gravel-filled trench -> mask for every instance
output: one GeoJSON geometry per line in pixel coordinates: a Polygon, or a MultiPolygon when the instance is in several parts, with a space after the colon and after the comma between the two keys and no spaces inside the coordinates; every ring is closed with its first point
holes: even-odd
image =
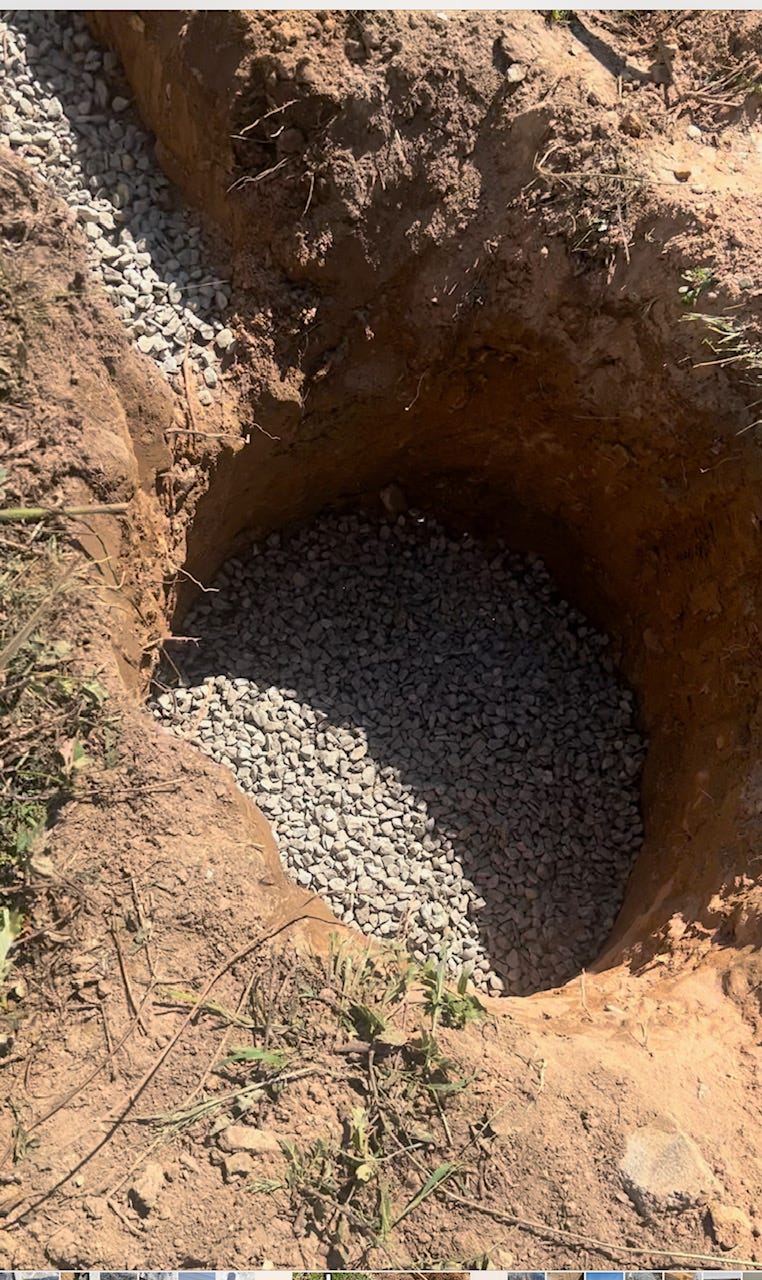
{"type": "Polygon", "coordinates": [[[155,715],[230,769],[271,821],[285,865],[301,884],[320,893],[340,919],[373,936],[401,941],[421,960],[445,952],[452,969],[470,968],[477,984],[493,993],[525,994],[566,980],[595,958],[613,924],[642,835],[637,789],[645,745],[634,725],[633,696],[621,685],[606,653],[607,641],[562,599],[540,560],[486,547],[469,536],[450,538],[433,519],[410,512],[386,519],[354,515],[326,515],[308,527],[272,536],[242,557],[231,559],[183,622],[184,635],[199,638],[182,665],[181,687],[158,695],[155,715]]]}
{"type": "Polygon", "coordinates": [[[84,15],[75,11],[0,11],[0,144],[10,146],[71,208],[89,240],[91,279],[110,296],[139,350],[152,358],[174,386],[181,388],[185,361],[197,385],[200,404],[211,404],[219,385],[219,372],[235,345],[235,336],[223,319],[230,300],[229,280],[212,266],[212,252],[197,221],[182,208],[156,161],[151,138],[132,109],[130,91],[115,54],[99,47],[88,31],[84,15]]]}

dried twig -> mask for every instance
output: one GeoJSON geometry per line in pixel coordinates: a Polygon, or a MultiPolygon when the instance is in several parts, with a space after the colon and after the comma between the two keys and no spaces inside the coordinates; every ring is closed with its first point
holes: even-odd
{"type": "Polygon", "coordinates": [[[722,1267],[732,1266],[747,1268],[756,1265],[746,1260],[687,1252],[677,1249],[637,1248],[604,1241],[545,1223],[517,1217],[497,1209],[482,1201],[468,1198],[443,1187],[442,1194],[454,1202],[492,1217],[498,1221],[545,1236],[554,1236],[603,1251],[616,1259],[623,1254],[645,1258],[654,1256],[669,1257],[709,1262],[722,1267]]]}
{"type": "Polygon", "coordinates": [[[132,1013],[137,1020],[140,1027],[144,1034],[148,1036],[148,1031],[137,1004],[126,967],[117,931],[113,923],[110,929],[117,954],[119,966],[127,997],[128,1004],[132,1013]]]}
{"type": "Polygon", "coordinates": [[[268,111],[248,125],[241,129],[240,133],[231,135],[232,138],[239,139],[243,138],[252,130],[265,120],[285,110],[290,106],[295,104],[300,99],[291,99],[285,103],[268,111]]]}
{"type": "MultiPolygon", "coordinates": [[[[186,398],[187,407],[192,429],[192,434],[198,434],[194,405],[193,405],[190,367],[189,350],[190,344],[187,343],[182,364],[182,369],[186,398]]],[[[181,433],[179,429],[170,428],[165,434],[174,434],[181,433]]]]}
{"type": "Polygon", "coordinates": [[[315,175],[314,171],[310,171],[310,181],[308,197],[300,218],[304,218],[306,215],[310,207],[313,195],[315,182],[315,175]]]}
{"type": "Polygon", "coordinates": [[[262,171],[255,175],[243,175],[228,187],[227,193],[235,191],[247,185],[259,182],[273,175],[294,159],[290,155],[284,157],[271,167],[262,171]]]}
{"type": "MultiPolygon", "coordinates": [[[[89,1085],[110,1063],[132,1034],[138,1024],[138,1020],[136,1016],[130,1023],[126,1031],[110,1052],[106,1056],[80,1084],[75,1086],[69,1091],[50,1109],[26,1128],[26,1135],[30,1134],[46,1123],[84,1091],[89,1085]]],[[[141,1013],[153,991],[153,984],[148,989],[139,1007],[141,1013]]],[[[13,1142],[6,1147],[3,1157],[3,1164],[12,1153],[13,1142]]]]}
{"type": "MultiPolygon", "coordinates": [[[[267,930],[252,942],[247,943],[225,961],[209,978],[193,1006],[152,1064],[121,1101],[115,1115],[107,1119],[108,1129],[92,1148],[77,1160],[76,1164],[61,1176],[54,1185],[42,1193],[14,1219],[5,1222],[6,1229],[19,1224],[24,1216],[48,1200],[106,1146],[125,1119],[129,1111],[171,1053],[190,1024],[196,1016],[211,990],[229,969],[270,940],[301,920],[313,918],[306,909],[311,902],[317,900],[316,895],[310,894],[299,909],[279,924],[267,930]]],[[[49,1119],[83,1091],[91,1081],[108,1063],[107,1057],[83,1083],[72,1090],[53,1108],[30,1127],[26,1133],[31,1132],[49,1119]]],[[[115,1047],[115,1054],[138,1024],[136,1018],[115,1047]]],[[[153,981],[140,1005],[141,1012],[154,988],[153,981]]],[[[12,1153],[13,1145],[12,1141],[6,1152],[6,1160],[12,1153]]]]}
{"type": "Polygon", "coordinates": [[[214,439],[232,439],[242,441],[242,436],[229,432],[208,432],[199,430],[194,427],[192,428],[170,428],[165,431],[165,435],[193,435],[201,438],[214,439]]]}
{"type": "Polygon", "coordinates": [[[21,507],[0,509],[0,522],[19,522],[35,520],[47,520],[59,517],[74,518],[85,515],[104,514],[123,514],[127,512],[130,504],[122,503],[64,507],[21,507]]]}

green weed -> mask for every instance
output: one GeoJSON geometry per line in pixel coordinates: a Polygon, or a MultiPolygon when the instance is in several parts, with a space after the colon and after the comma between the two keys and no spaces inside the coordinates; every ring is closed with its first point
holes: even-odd
{"type": "Polygon", "coordinates": [[[677,289],[684,306],[694,307],[702,291],[716,282],[713,270],[709,267],[696,267],[684,271],[682,276],[683,284],[677,289]]]}
{"type": "Polygon", "coordinates": [[[484,1016],[485,1010],[475,995],[468,993],[467,988],[470,975],[469,970],[464,970],[459,977],[454,992],[447,984],[447,952],[443,952],[437,964],[429,961],[424,965],[421,975],[421,982],[426,994],[425,1008],[431,1015],[433,1032],[439,1024],[448,1027],[462,1029],[470,1022],[484,1016]]]}

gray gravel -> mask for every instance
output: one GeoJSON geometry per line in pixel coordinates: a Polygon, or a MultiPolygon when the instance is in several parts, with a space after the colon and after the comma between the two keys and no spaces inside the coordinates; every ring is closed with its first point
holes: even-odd
{"type": "Polygon", "coordinates": [[[89,35],[83,15],[74,11],[0,11],[0,142],[24,158],[73,210],[88,240],[92,278],[106,290],[140,351],[152,358],[172,383],[178,381],[186,351],[209,404],[220,360],[234,348],[235,336],[223,320],[230,298],[229,281],[208,267],[209,253],[199,225],[174,204],[170,187],[154,157],[153,144],[130,105],[130,93],[115,54],[101,49],[89,35]]]}
{"type": "Polygon", "coordinates": [[[272,822],[284,864],[300,884],[320,892],[340,918],[372,936],[400,940],[420,959],[437,954],[444,943],[453,969],[469,966],[480,988],[522,994],[566,980],[594,958],[612,925],[642,836],[638,792],[645,743],[634,726],[634,704],[606,657],[606,641],[561,599],[540,560],[490,552],[470,538],[452,540],[431,520],[409,513],[393,524],[357,516],[331,516],[253,548],[245,558],[231,559],[182,625],[183,634],[201,637],[197,650],[186,650],[182,685],[153,702],[156,718],[227,766],[272,822]]]}

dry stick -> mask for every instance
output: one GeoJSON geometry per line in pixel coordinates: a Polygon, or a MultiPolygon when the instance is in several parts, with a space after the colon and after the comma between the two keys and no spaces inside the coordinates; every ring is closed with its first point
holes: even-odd
{"type": "Polygon", "coordinates": [[[310,207],[313,195],[315,182],[315,175],[314,171],[311,171],[310,176],[310,182],[309,191],[306,203],[302,212],[300,219],[305,217],[310,207]]]}
{"type": "Polygon", "coordinates": [[[185,352],[182,364],[182,370],[189,418],[191,423],[192,430],[192,434],[198,434],[194,408],[192,400],[191,389],[190,364],[189,357],[190,341],[186,346],[185,352]]]}
{"type": "Polygon", "coordinates": [[[128,1094],[120,1118],[130,1109],[169,1055],[173,1050],[188,1026],[198,1013],[213,987],[228,970],[266,942],[299,920],[305,918],[304,909],[311,902],[316,900],[316,894],[310,894],[298,912],[273,929],[266,932],[257,939],[246,944],[220,966],[208,980],[194,1004],[173,1035],[152,1064],[128,1094]]]}
{"type": "Polygon", "coordinates": [[[207,432],[198,430],[195,428],[190,429],[186,428],[170,428],[165,431],[165,435],[192,435],[207,439],[231,439],[246,442],[244,437],[232,432],[207,432]]]}
{"type": "Polygon", "coordinates": [[[203,584],[188,571],[186,567],[179,566],[176,572],[185,576],[205,593],[219,593],[219,588],[208,587],[203,584]]]}
{"type": "Polygon", "coordinates": [[[119,966],[125,989],[129,1006],[139,1025],[144,1034],[149,1034],[137,1006],[129,977],[127,972],[121,947],[115,926],[112,924],[110,930],[114,943],[117,954],[119,966]]]}
{"type": "MultiPolygon", "coordinates": [[[[235,1024],[227,1026],[220,1042],[211,1058],[198,1083],[186,1099],[181,1110],[189,1106],[197,1096],[201,1093],[208,1078],[225,1049],[229,1038],[235,1028],[235,1024]]],[[[249,999],[256,975],[256,969],[254,969],[241,997],[236,1010],[236,1015],[240,1015],[249,999]]]]}
{"type": "Polygon", "coordinates": [[[129,509],[129,505],[125,503],[108,504],[53,508],[39,507],[21,507],[0,509],[0,522],[13,522],[35,520],[45,520],[63,516],[73,518],[85,515],[98,514],[125,514],[129,509]]]}
{"type": "Polygon", "coordinates": [[[130,875],[130,881],[133,901],[137,915],[140,928],[142,931],[144,941],[143,942],[146,958],[151,978],[156,981],[155,969],[149,945],[149,938],[152,926],[150,921],[147,922],[143,911],[142,903],[134,875],[130,875]]]}
{"type": "Polygon", "coordinates": [[[293,160],[293,156],[286,156],[271,167],[262,171],[256,175],[245,175],[236,180],[227,190],[226,194],[239,189],[246,185],[259,182],[274,174],[293,160]]]}
{"type": "Polygon", "coordinates": [[[114,1051],[113,1042],[104,1001],[101,1000],[99,1006],[104,1028],[107,1050],[111,1058],[110,1069],[109,1073],[112,1083],[116,1081],[116,1071],[114,1065],[112,1056],[114,1051]]]}
{"type": "Polygon", "coordinates": [[[480,1201],[471,1199],[445,1189],[441,1193],[454,1202],[483,1213],[509,1225],[536,1232],[543,1235],[556,1235],[573,1242],[582,1243],[606,1252],[615,1258],[624,1253],[641,1257],[662,1256],[704,1261],[719,1264],[728,1264],[745,1268],[757,1265],[753,1262],[728,1257],[685,1252],[675,1249],[642,1249],[610,1243],[543,1223],[517,1217],[493,1208],[480,1201]]]}
{"type": "MultiPolygon", "coordinates": [[[[138,1024],[136,1017],[130,1023],[125,1033],[103,1060],[98,1064],[82,1083],[74,1087],[57,1103],[48,1111],[31,1124],[25,1131],[27,1135],[32,1133],[52,1118],[78,1096],[114,1058],[126,1042],[138,1024]]],[[[140,1004],[139,1011],[141,1012],[153,991],[153,983],[148,989],[140,1004]]],[[[12,1152],[13,1143],[6,1147],[0,1163],[4,1163],[7,1158],[12,1152]]]]}
{"type": "Polygon", "coordinates": [[[617,216],[621,233],[626,262],[629,265],[631,261],[631,257],[627,235],[622,212],[621,204],[617,201],[617,216]]]}
{"type": "Polygon", "coordinates": [[[49,609],[55,596],[60,592],[72,576],[76,566],[73,562],[69,567],[58,579],[24,624],[0,652],[0,671],[5,670],[13,658],[36,628],[37,624],[49,609]]]}
{"type": "Polygon", "coordinates": [[[241,138],[263,121],[285,110],[290,106],[295,104],[300,99],[292,99],[281,105],[272,109],[252,122],[248,125],[241,129],[240,134],[230,136],[234,138],[241,138]]]}
{"type": "MultiPolygon", "coordinates": [[[[32,1210],[38,1208],[82,1169],[111,1139],[132,1106],[174,1048],[207,997],[212,988],[227,971],[246,956],[300,920],[312,918],[305,910],[309,903],[317,900],[317,895],[311,893],[303,903],[299,911],[293,914],[280,924],[241,948],[213,973],[186,1017],[151,1066],[127,1094],[116,1117],[110,1120],[108,1130],[92,1149],[79,1159],[76,1164],[15,1219],[6,1221],[5,1228],[20,1224],[22,1218],[32,1210]]],[[[106,1064],[107,1059],[89,1077],[27,1131],[32,1131],[58,1111],[83,1089],[106,1064]]],[[[141,1011],[154,987],[152,982],[141,1004],[141,1011]]],[[[136,1025],[135,1020],[123,1039],[115,1048],[115,1053],[136,1025]]],[[[12,1142],[7,1153],[12,1152],[12,1142]]]]}

